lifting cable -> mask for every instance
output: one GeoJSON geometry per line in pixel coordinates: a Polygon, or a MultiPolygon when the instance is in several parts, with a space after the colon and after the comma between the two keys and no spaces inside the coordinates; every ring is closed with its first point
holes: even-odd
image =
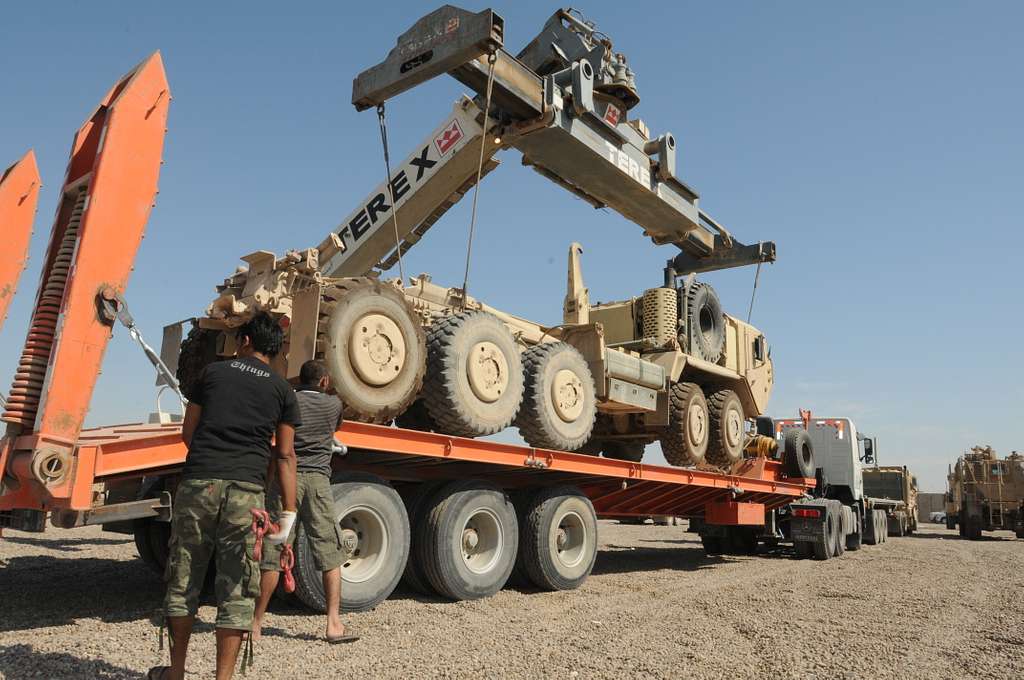
{"type": "Polygon", "coordinates": [[[464,277],[462,289],[462,307],[465,311],[468,297],[468,281],[477,210],[479,190],[482,174],[482,168],[488,132],[489,115],[497,54],[492,51],[488,56],[488,76],[486,88],[483,126],[473,199],[471,213],[471,218],[468,237],[464,277]]]}
{"type": "Polygon", "coordinates": [[[406,282],[404,274],[404,268],[402,260],[402,252],[397,215],[398,208],[395,201],[394,190],[391,179],[389,148],[385,115],[385,105],[382,101],[377,107],[377,111],[381,136],[385,169],[385,183],[391,204],[395,239],[401,285],[404,287],[406,282]]]}
{"type": "Polygon", "coordinates": [[[749,324],[751,320],[755,297],[759,279],[759,275],[761,270],[762,263],[760,260],[757,264],[752,292],[751,299],[748,311],[747,323],[749,324]]]}

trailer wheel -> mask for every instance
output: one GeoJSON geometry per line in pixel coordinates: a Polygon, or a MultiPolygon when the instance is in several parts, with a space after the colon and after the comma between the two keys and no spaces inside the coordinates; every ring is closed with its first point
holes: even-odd
{"type": "Polygon", "coordinates": [[[812,542],[804,541],[795,541],[794,546],[795,554],[797,559],[809,559],[813,553],[813,546],[812,542]]]}
{"type": "Polygon", "coordinates": [[[424,507],[425,517],[416,555],[430,584],[440,595],[455,600],[467,600],[489,597],[502,588],[508,579],[515,563],[519,533],[515,508],[506,494],[487,484],[470,480],[452,482],[440,489],[424,507]]]}
{"type": "Polygon", "coordinates": [[[425,574],[421,563],[416,557],[418,543],[423,540],[422,535],[425,513],[424,509],[431,498],[444,484],[444,482],[422,482],[408,486],[400,492],[409,519],[411,540],[409,555],[402,577],[403,584],[408,588],[422,595],[430,595],[434,594],[425,574]]]}
{"type": "Polygon", "coordinates": [[[723,537],[704,534],[700,534],[702,546],[707,556],[720,556],[725,552],[724,541],[723,537]]]}
{"type": "Polygon", "coordinates": [[[723,389],[708,395],[706,400],[709,414],[709,443],[706,455],[707,461],[712,464],[729,468],[743,457],[743,447],[745,436],[745,417],[742,404],[737,394],[732,389],[723,389]]]}
{"type": "MultiPolygon", "coordinates": [[[[396,587],[406,566],[410,542],[409,521],[401,498],[393,488],[375,475],[350,473],[334,480],[331,486],[334,508],[335,525],[341,547],[348,555],[341,568],[342,584],[342,611],[356,612],[370,610],[388,597],[396,587]]],[[[326,601],[321,572],[316,569],[309,540],[300,522],[295,541],[295,594],[302,603],[318,612],[326,612],[326,601]]]]}
{"type": "Polygon", "coordinates": [[[511,333],[505,325],[493,315],[478,311],[469,311],[441,318],[431,326],[427,340],[427,370],[424,386],[424,404],[442,432],[454,435],[472,437],[494,434],[508,427],[514,420],[523,398],[523,369],[519,350],[511,333]]]}
{"type": "Polygon", "coordinates": [[[811,478],[815,477],[815,465],[813,447],[808,433],[800,428],[791,428],[786,431],[783,442],[783,459],[785,474],[790,477],[811,478]]]}
{"type": "Polygon", "coordinates": [[[133,522],[133,536],[136,548],[140,558],[155,574],[162,578],[165,574],[169,553],[170,530],[171,526],[169,522],[159,522],[152,519],[138,519],[133,522]]]}
{"type": "Polygon", "coordinates": [[[346,417],[355,420],[374,423],[387,423],[406,410],[421,390],[426,363],[426,348],[425,335],[413,309],[395,286],[368,278],[353,278],[343,280],[325,291],[322,313],[328,315],[320,339],[333,387],[344,404],[346,417]]]}
{"type": "Polygon", "coordinates": [[[597,518],[591,501],[575,487],[565,486],[541,490],[531,498],[525,509],[519,540],[518,566],[536,586],[545,590],[570,590],[579,587],[591,573],[597,552],[597,518]]]}
{"type": "Polygon", "coordinates": [[[813,548],[814,558],[818,560],[826,560],[833,556],[835,551],[836,538],[839,532],[837,515],[831,503],[825,507],[824,529],[824,535],[815,538],[813,542],[813,548]]]}
{"type": "Polygon", "coordinates": [[[525,441],[533,447],[570,451],[577,450],[590,439],[596,418],[596,398],[593,378],[588,365],[578,350],[564,342],[538,344],[522,354],[525,374],[524,396],[519,413],[515,421],[525,441]]]}
{"type": "Polygon", "coordinates": [[[700,387],[693,383],[676,383],[671,386],[669,393],[669,424],[660,432],[660,441],[664,457],[671,465],[678,466],[697,465],[705,460],[709,442],[709,418],[707,402],[700,387]]]}

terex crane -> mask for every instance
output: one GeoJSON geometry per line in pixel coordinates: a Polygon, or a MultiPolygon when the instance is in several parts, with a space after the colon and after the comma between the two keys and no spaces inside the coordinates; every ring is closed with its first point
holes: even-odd
{"type": "Polygon", "coordinates": [[[652,138],[644,122],[628,114],[640,102],[633,73],[607,37],[572,10],[556,11],[538,35],[515,56],[503,50],[503,20],[490,9],[475,13],[446,5],[415,22],[383,61],[354,79],[352,101],[359,111],[377,106],[389,175],[317,248],[288,252],[282,259],[262,250],[241,258],[248,264],[218,286],[219,295],[176,352],[183,332],[165,334],[164,359],[175,366],[186,395],[203,364],[236,351],[231,330],[259,309],[287,318],[288,348],[276,367],[290,378],[308,358],[323,357],[350,418],[376,424],[398,419],[403,426],[469,437],[492,434],[515,423],[531,446],[588,452],[638,462],[647,443],[660,439],[667,459],[677,465],[709,463],[727,468],[738,461],[751,441],[744,424],[765,410],[772,383],[772,366],[765,339],[755,328],[723,313],[714,289],[693,279],[695,273],[775,260],[773,242],[744,245],[698,207],[698,194],[676,176],[676,139],[668,133],[652,138]],[[510,147],[522,152],[522,162],[596,207],[610,207],[641,227],[654,244],[672,244],[681,251],[667,263],[662,284],[628,301],[591,305],[583,283],[577,243],[571,246],[563,323],[551,329],[488,307],[458,288],[436,286],[428,276],[385,282],[378,275],[394,266],[440,217],[498,164],[496,152],[510,147]],[[386,141],[385,101],[445,72],[478,93],[456,102],[450,115],[393,170],[386,141]]]}

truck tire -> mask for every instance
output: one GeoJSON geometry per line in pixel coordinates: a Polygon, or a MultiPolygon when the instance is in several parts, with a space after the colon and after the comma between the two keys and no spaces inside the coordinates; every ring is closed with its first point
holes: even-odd
{"type": "Polygon", "coordinates": [[[872,509],[865,512],[862,542],[867,545],[875,545],[880,542],[879,538],[878,529],[877,511],[872,509]]]}
{"type": "Polygon", "coordinates": [[[782,454],[785,474],[790,477],[815,478],[815,463],[812,443],[807,432],[799,428],[791,428],[786,431],[783,442],[783,450],[782,454]]]}
{"type": "Polygon", "coordinates": [[[826,560],[832,557],[835,553],[835,547],[839,531],[838,522],[838,517],[834,510],[833,506],[830,502],[825,508],[824,528],[824,532],[823,536],[816,537],[812,545],[815,560],[826,560]]]}
{"type": "Polygon", "coordinates": [[[880,543],[886,543],[889,534],[888,531],[888,524],[887,513],[881,509],[877,511],[878,515],[880,543]]]}
{"type": "Polygon", "coordinates": [[[568,451],[577,450],[591,438],[597,412],[593,377],[585,360],[578,350],[564,342],[538,344],[523,353],[525,377],[522,405],[515,421],[525,441],[532,447],[568,451]]]}
{"type": "Polygon", "coordinates": [[[186,399],[192,400],[193,393],[206,366],[218,360],[217,349],[217,338],[220,331],[193,326],[188,333],[181,345],[176,372],[176,376],[180,388],[186,399]]]}
{"type": "Polygon", "coordinates": [[[843,506],[836,501],[830,502],[830,510],[834,511],[836,515],[836,529],[833,555],[840,558],[845,552],[846,542],[846,534],[844,529],[843,512],[843,506]]]}
{"type": "Polygon", "coordinates": [[[714,289],[708,283],[696,282],[690,286],[687,292],[687,324],[690,340],[690,352],[699,358],[712,363],[717,363],[721,357],[725,343],[725,318],[720,301],[714,289]]]}
{"type": "Polygon", "coordinates": [[[863,522],[858,515],[854,512],[854,521],[855,525],[852,532],[847,534],[845,544],[846,550],[851,551],[857,551],[861,549],[863,541],[863,522]]]}
{"type": "Polygon", "coordinates": [[[723,537],[719,536],[713,536],[701,533],[700,537],[701,537],[702,546],[707,556],[719,556],[725,553],[725,542],[723,537]]]}
{"type": "Polygon", "coordinates": [[[442,487],[424,507],[424,523],[415,557],[419,560],[429,583],[438,594],[453,600],[468,600],[489,597],[505,586],[515,563],[519,537],[515,507],[506,494],[488,484],[472,480],[452,482],[442,487]]]}
{"type": "Polygon", "coordinates": [[[794,551],[797,559],[809,559],[813,554],[813,543],[806,541],[794,541],[794,551]]]}
{"type": "Polygon", "coordinates": [[[709,463],[725,468],[729,468],[743,458],[743,448],[745,436],[745,417],[742,404],[737,394],[732,389],[723,389],[706,396],[709,416],[709,442],[706,458],[709,463]]]}
{"type": "MultiPolygon", "coordinates": [[[[133,536],[136,548],[140,558],[152,572],[162,579],[165,575],[169,552],[169,546],[171,527],[170,522],[161,522],[151,519],[138,519],[133,521],[133,536]]],[[[211,559],[210,570],[214,567],[211,559]]]]}
{"type": "Polygon", "coordinates": [[[400,428],[425,432],[436,432],[438,426],[429,413],[422,399],[417,399],[402,413],[397,416],[395,420],[395,425],[400,428]]]}
{"type": "Polygon", "coordinates": [[[434,322],[427,335],[427,364],[423,401],[433,420],[442,432],[459,436],[474,437],[494,434],[510,426],[519,410],[523,397],[523,367],[516,341],[506,326],[493,315],[478,310],[449,315],[434,322]]]}
{"type": "Polygon", "coordinates": [[[591,573],[597,552],[597,518],[591,501],[575,487],[563,486],[539,490],[530,500],[525,509],[520,533],[518,562],[521,570],[537,588],[550,591],[575,589],[581,585],[591,573]]]}
{"type": "MultiPolygon", "coordinates": [[[[350,473],[336,478],[331,483],[336,528],[340,543],[347,556],[341,568],[342,580],[342,612],[359,612],[371,609],[391,595],[403,574],[409,554],[410,538],[409,520],[402,499],[392,487],[375,475],[359,473],[350,473]]],[[[317,612],[326,612],[326,600],[321,573],[314,563],[310,542],[300,522],[295,541],[295,566],[293,571],[296,583],[295,595],[304,605],[317,612]]]]}
{"type": "Polygon", "coordinates": [[[410,545],[409,556],[402,577],[402,583],[409,589],[421,595],[433,595],[434,593],[426,577],[422,565],[416,557],[418,543],[422,540],[423,520],[425,514],[423,510],[445,482],[423,482],[409,485],[400,491],[400,495],[405,506],[410,526],[410,545]]]}
{"type": "Polygon", "coordinates": [[[660,441],[665,458],[671,465],[678,466],[698,465],[705,460],[709,443],[709,422],[708,405],[700,387],[693,383],[676,383],[671,386],[669,393],[669,424],[660,432],[660,441]]]}
{"type": "Polygon", "coordinates": [[[362,277],[343,280],[325,290],[320,312],[328,317],[321,325],[320,343],[324,349],[323,358],[329,370],[332,385],[345,406],[345,417],[353,420],[381,424],[389,422],[408,408],[420,392],[426,367],[426,344],[424,331],[414,311],[400,291],[394,286],[375,279],[362,277]]]}

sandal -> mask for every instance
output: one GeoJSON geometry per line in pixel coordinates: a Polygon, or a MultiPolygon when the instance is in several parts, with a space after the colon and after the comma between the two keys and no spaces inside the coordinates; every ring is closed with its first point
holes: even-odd
{"type": "Polygon", "coordinates": [[[339,644],[355,642],[361,638],[357,635],[355,635],[346,633],[340,636],[332,637],[325,637],[326,642],[330,644],[339,644]]]}

